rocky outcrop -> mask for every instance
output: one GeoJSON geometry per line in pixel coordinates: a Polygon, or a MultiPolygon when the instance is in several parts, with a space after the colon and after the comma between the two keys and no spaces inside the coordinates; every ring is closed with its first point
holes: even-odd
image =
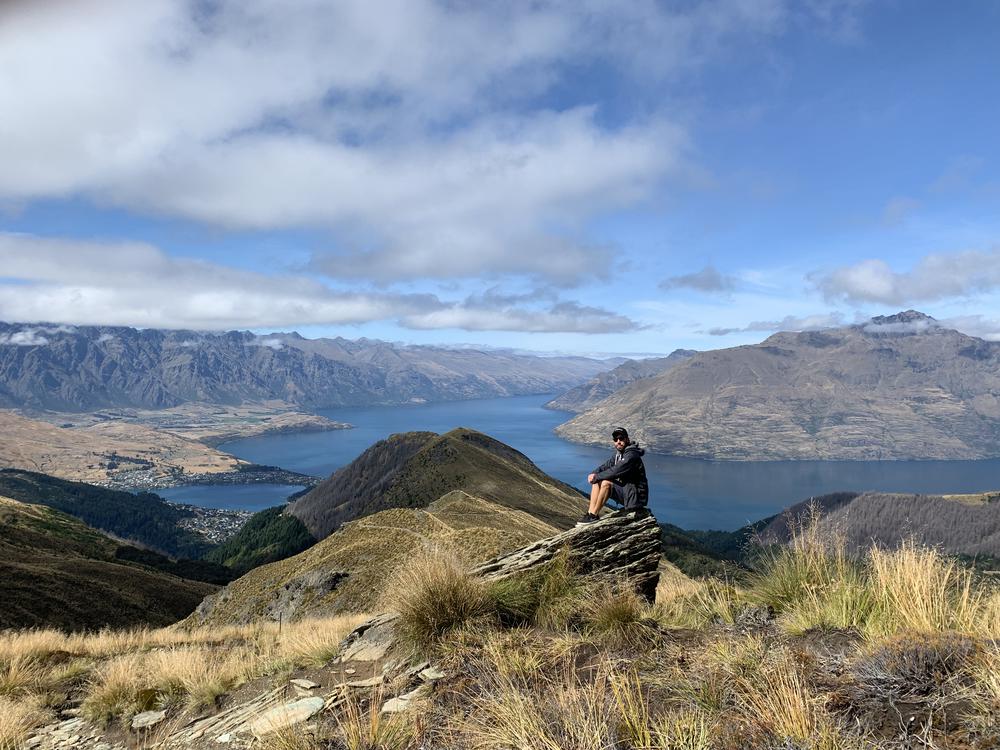
{"type": "Polygon", "coordinates": [[[664,373],[632,383],[557,429],[558,434],[576,441],[605,445],[610,425],[625,425],[631,436],[653,452],[712,459],[745,460],[835,459],[840,460],[976,459],[1000,456],[1000,342],[984,341],[947,328],[915,310],[873,319],[869,323],[819,331],[777,333],[759,344],[699,353],[664,373]]]}
{"type": "Polygon", "coordinates": [[[646,511],[638,512],[615,512],[597,522],[576,527],[474,567],[472,572],[489,580],[501,579],[524,573],[550,561],[564,550],[568,550],[574,569],[581,575],[629,579],[649,601],[653,600],[659,576],[661,530],[655,518],[646,511]]]}

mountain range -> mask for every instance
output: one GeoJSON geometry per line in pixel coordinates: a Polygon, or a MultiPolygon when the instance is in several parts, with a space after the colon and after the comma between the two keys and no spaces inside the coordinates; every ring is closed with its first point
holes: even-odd
{"type": "Polygon", "coordinates": [[[222,333],[95,326],[77,327],[0,323],[0,407],[74,412],[114,407],[162,409],[190,402],[236,404],[248,401],[278,400],[311,409],[427,401],[438,401],[557,392],[565,390],[621,362],[575,357],[541,357],[498,351],[399,345],[375,340],[307,339],[296,333],[277,333],[264,336],[235,331],[222,333]]]}
{"type": "Polygon", "coordinates": [[[694,350],[678,349],[666,357],[652,358],[637,360],[629,360],[608,371],[599,373],[585,383],[571,389],[545,404],[545,408],[576,412],[582,412],[594,406],[620,389],[638,380],[655,376],[688,359],[698,353],[694,350]]]}
{"type": "Polygon", "coordinates": [[[658,375],[634,381],[556,429],[561,436],[584,443],[605,444],[609,425],[621,425],[653,452],[712,459],[751,460],[826,459],[978,459],[1000,456],[1000,343],[983,340],[944,327],[929,316],[911,310],[894,315],[875,317],[866,323],[817,331],[776,333],[759,344],[698,353],[658,375]]]}

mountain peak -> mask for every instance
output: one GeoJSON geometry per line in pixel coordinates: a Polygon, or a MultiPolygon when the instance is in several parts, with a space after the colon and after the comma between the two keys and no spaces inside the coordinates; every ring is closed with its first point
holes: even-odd
{"type": "Polygon", "coordinates": [[[874,325],[885,325],[905,323],[916,323],[921,322],[930,324],[937,323],[936,319],[930,316],[918,311],[911,309],[887,316],[876,316],[871,319],[870,323],[874,325]]]}

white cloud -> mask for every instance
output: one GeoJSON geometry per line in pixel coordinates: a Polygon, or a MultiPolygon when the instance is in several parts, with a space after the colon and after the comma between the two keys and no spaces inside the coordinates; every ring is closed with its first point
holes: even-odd
{"type": "Polygon", "coordinates": [[[948,254],[935,254],[924,256],[910,272],[895,272],[884,260],[872,259],[828,272],[816,272],[809,277],[828,300],[843,299],[857,303],[870,302],[896,306],[970,295],[1000,288],[1000,250],[989,251],[972,250],[948,254]]]}
{"type": "Polygon", "coordinates": [[[115,340],[117,338],[111,334],[106,333],[100,335],[95,343],[101,344],[102,343],[108,343],[115,340]]]}
{"type": "Polygon", "coordinates": [[[258,346],[268,348],[275,350],[281,350],[284,346],[284,341],[279,337],[264,337],[255,339],[249,342],[249,345],[254,346],[258,346]]]}
{"type": "Polygon", "coordinates": [[[991,341],[1000,341],[1000,320],[980,315],[966,315],[946,318],[940,321],[940,325],[947,328],[952,328],[968,335],[991,341]]]}
{"type": "Polygon", "coordinates": [[[29,346],[43,346],[48,344],[49,340],[40,334],[37,329],[23,329],[23,330],[2,334],[0,334],[0,345],[29,346]]]}
{"type": "Polygon", "coordinates": [[[718,327],[709,329],[706,333],[713,336],[723,336],[735,333],[750,332],[802,331],[821,330],[845,325],[842,313],[837,312],[802,316],[787,316],[781,320],[767,321],[754,321],[743,327],[729,328],[718,327]]]}
{"type": "MultiPolygon", "coordinates": [[[[561,331],[596,333],[632,329],[636,324],[621,315],[560,300],[551,290],[537,290],[529,295],[505,296],[496,290],[461,301],[443,301],[434,295],[335,290],[307,276],[270,276],[195,260],[171,258],[150,245],[85,243],[0,233],[0,251],[5,277],[17,283],[0,283],[0,319],[65,321],[84,324],[213,330],[319,324],[339,325],[391,320],[412,328],[460,328],[468,330],[561,331]]],[[[280,347],[280,339],[263,339],[260,345],[280,347]]],[[[39,329],[53,334],[61,328],[39,329]]]]}
{"type": "Polygon", "coordinates": [[[514,330],[528,332],[612,333],[637,329],[637,325],[628,318],[602,309],[585,306],[572,302],[562,302],[543,309],[531,309],[487,306],[466,302],[451,305],[441,309],[406,316],[400,321],[404,326],[417,329],[434,328],[458,328],[471,331],[514,330]]]}
{"type": "Polygon", "coordinates": [[[338,257],[319,257],[316,265],[338,277],[377,279],[525,274],[571,284],[598,253],[580,240],[581,226],[606,210],[644,200],[660,180],[685,164],[685,134],[650,106],[651,120],[628,129],[608,125],[583,98],[550,110],[543,97],[587,65],[646,90],[726,53],[734,37],[770,37],[799,22],[846,26],[855,3],[814,0],[803,7],[788,0],[721,0],[670,7],[660,3],[611,4],[594,0],[465,4],[424,0],[355,0],[284,3],[273,0],[40,0],[0,5],[0,201],[15,203],[70,196],[230,228],[320,227],[334,231],[340,245],[338,257]]]}

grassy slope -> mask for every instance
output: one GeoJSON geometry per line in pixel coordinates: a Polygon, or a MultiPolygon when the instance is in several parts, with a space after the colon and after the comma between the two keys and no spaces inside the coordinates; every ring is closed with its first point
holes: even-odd
{"type": "Polygon", "coordinates": [[[48,506],[79,519],[90,526],[170,555],[193,558],[200,556],[212,546],[198,535],[180,528],[177,523],[188,514],[170,505],[154,494],[146,493],[138,495],[60,479],[43,474],[12,469],[2,469],[0,473],[0,494],[23,502],[48,506]]]}
{"type": "Polygon", "coordinates": [[[109,626],[121,627],[141,624],[164,625],[186,615],[215,587],[208,584],[181,579],[147,567],[123,562],[116,557],[122,546],[68,515],[44,506],[26,504],[9,498],[0,498],[0,598],[0,628],[46,626],[78,630],[109,626]]]}

